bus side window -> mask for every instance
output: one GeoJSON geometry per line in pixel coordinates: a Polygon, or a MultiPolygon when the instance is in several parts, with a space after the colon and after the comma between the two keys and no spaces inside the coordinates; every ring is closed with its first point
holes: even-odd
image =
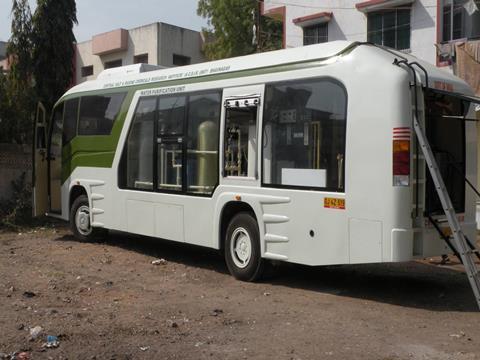
{"type": "Polygon", "coordinates": [[[178,96],[172,96],[160,97],[158,108],[157,137],[157,169],[158,185],[156,190],[180,192],[183,190],[183,173],[184,167],[183,144],[183,137],[186,107],[186,96],[182,95],[178,96]]]}
{"type": "Polygon", "coordinates": [[[67,144],[76,136],[77,120],[78,116],[79,98],[68,100],[65,103],[65,110],[63,126],[63,147],[67,144]]]}
{"type": "MultiPolygon", "coordinates": [[[[125,187],[130,189],[149,190],[153,190],[153,143],[154,123],[157,100],[156,98],[144,98],[139,101],[129,133],[127,138],[124,156],[122,162],[121,171],[125,172],[124,185],[120,187],[125,187]]],[[[124,176],[122,173],[120,179],[124,176]]]]}
{"type": "Polygon", "coordinates": [[[329,79],[317,79],[271,84],[266,87],[264,124],[263,133],[263,183],[269,185],[289,186],[324,189],[330,191],[344,192],[344,168],[346,125],[346,113],[347,97],[345,89],[336,81],[329,79]]]}
{"type": "Polygon", "coordinates": [[[218,183],[218,164],[219,128],[221,104],[221,97],[219,92],[195,95],[189,96],[187,138],[187,191],[191,193],[204,194],[211,194],[218,183]]]}
{"type": "Polygon", "coordinates": [[[78,134],[86,136],[99,135],[110,135],[114,122],[120,111],[126,93],[117,93],[115,94],[103,95],[85,96],[81,98],[80,111],[78,129],[78,134]]]}
{"type": "Polygon", "coordinates": [[[63,102],[55,107],[54,112],[52,124],[51,123],[52,128],[49,141],[49,149],[50,153],[49,156],[51,159],[61,155],[62,142],[63,134],[63,119],[65,102],[64,104],[63,102]]]}

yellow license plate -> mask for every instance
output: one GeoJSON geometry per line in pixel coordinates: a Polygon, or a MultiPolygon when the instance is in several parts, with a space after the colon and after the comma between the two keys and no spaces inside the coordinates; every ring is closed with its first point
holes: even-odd
{"type": "Polygon", "coordinates": [[[339,209],[345,210],[345,199],[337,198],[324,198],[324,208],[339,209]]]}

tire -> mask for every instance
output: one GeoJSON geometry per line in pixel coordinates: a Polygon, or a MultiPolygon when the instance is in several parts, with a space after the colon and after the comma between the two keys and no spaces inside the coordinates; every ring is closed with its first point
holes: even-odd
{"type": "Polygon", "coordinates": [[[94,242],[106,237],[108,232],[106,229],[100,228],[92,228],[90,222],[90,209],[87,195],[79,195],[74,201],[71,207],[70,212],[70,227],[73,234],[75,238],[81,241],[86,242],[94,242]]]}
{"type": "Polygon", "coordinates": [[[240,212],[233,217],[228,226],[224,243],[225,247],[225,261],[230,273],[238,280],[250,282],[258,280],[262,277],[264,271],[265,261],[261,257],[260,239],[257,221],[248,212],[240,212]]]}

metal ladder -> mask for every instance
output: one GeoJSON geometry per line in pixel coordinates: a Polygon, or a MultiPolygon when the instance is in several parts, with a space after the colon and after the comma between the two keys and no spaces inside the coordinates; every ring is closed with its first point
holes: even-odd
{"type": "Polygon", "coordinates": [[[449,195],[427,138],[418,120],[417,73],[414,68],[415,65],[425,73],[427,87],[428,85],[428,74],[424,68],[419,64],[415,62],[409,63],[405,60],[398,61],[396,58],[394,64],[399,66],[402,64],[406,65],[413,73],[414,81],[415,111],[413,117],[413,124],[420,148],[423,154],[440,200],[453,236],[453,244],[463,264],[476,300],[477,304],[480,310],[480,273],[475,263],[474,257],[476,254],[476,250],[471,245],[461,228],[454,209],[451,199],[449,195]]]}

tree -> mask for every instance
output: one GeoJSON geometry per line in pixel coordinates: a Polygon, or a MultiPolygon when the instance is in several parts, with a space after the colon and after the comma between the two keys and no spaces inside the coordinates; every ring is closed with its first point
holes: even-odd
{"type": "Polygon", "coordinates": [[[282,48],[282,43],[281,24],[271,19],[267,19],[259,14],[259,2],[256,0],[199,0],[198,4],[197,13],[201,16],[208,19],[209,29],[202,29],[207,40],[204,46],[204,52],[207,58],[211,60],[243,55],[282,48]],[[257,40],[260,34],[260,41],[257,40]],[[260,31],[257,30],[260,25],[260,31]]]}
{"type": "Polygon", "coordinates": [[[33,73],[35,81],[35,88],[38,98],[43,102],[47,109],[51,109],[55,103],[71,84],[74,72],[73,68],[75,52],[74,44],[76,40],[73,31],[73,27],[77,22],[75,0],[37,0],[37,8],[33,17],[33,73]]]}
{"type": "Polygon", "coordinates": [[[30,81],[31,77],[32,55],[32,24],[31,11],[29,5],[28,0],[14,0],[12,6],[12,15],[11,36],[7,45],[7,57],[11,59],[10,76],[21,82],[19,85],[23,86],[30,81]]]}
{"type": "Polygon", "coordinates": [[[31,11],[27,0],[13,0],[12,7],[12,16],[11,35],[7,47],[7,56],[10,62],[10,71],[6,77],[2,75],[0,79],[0,114],[2,121],[2,141],[22,143],[29,142],[31,138],[32,122],[32,114],[34,109],[35,99],[32,86],[32,46],[31,37],[32,33],[31,22],[31,11]]]}

